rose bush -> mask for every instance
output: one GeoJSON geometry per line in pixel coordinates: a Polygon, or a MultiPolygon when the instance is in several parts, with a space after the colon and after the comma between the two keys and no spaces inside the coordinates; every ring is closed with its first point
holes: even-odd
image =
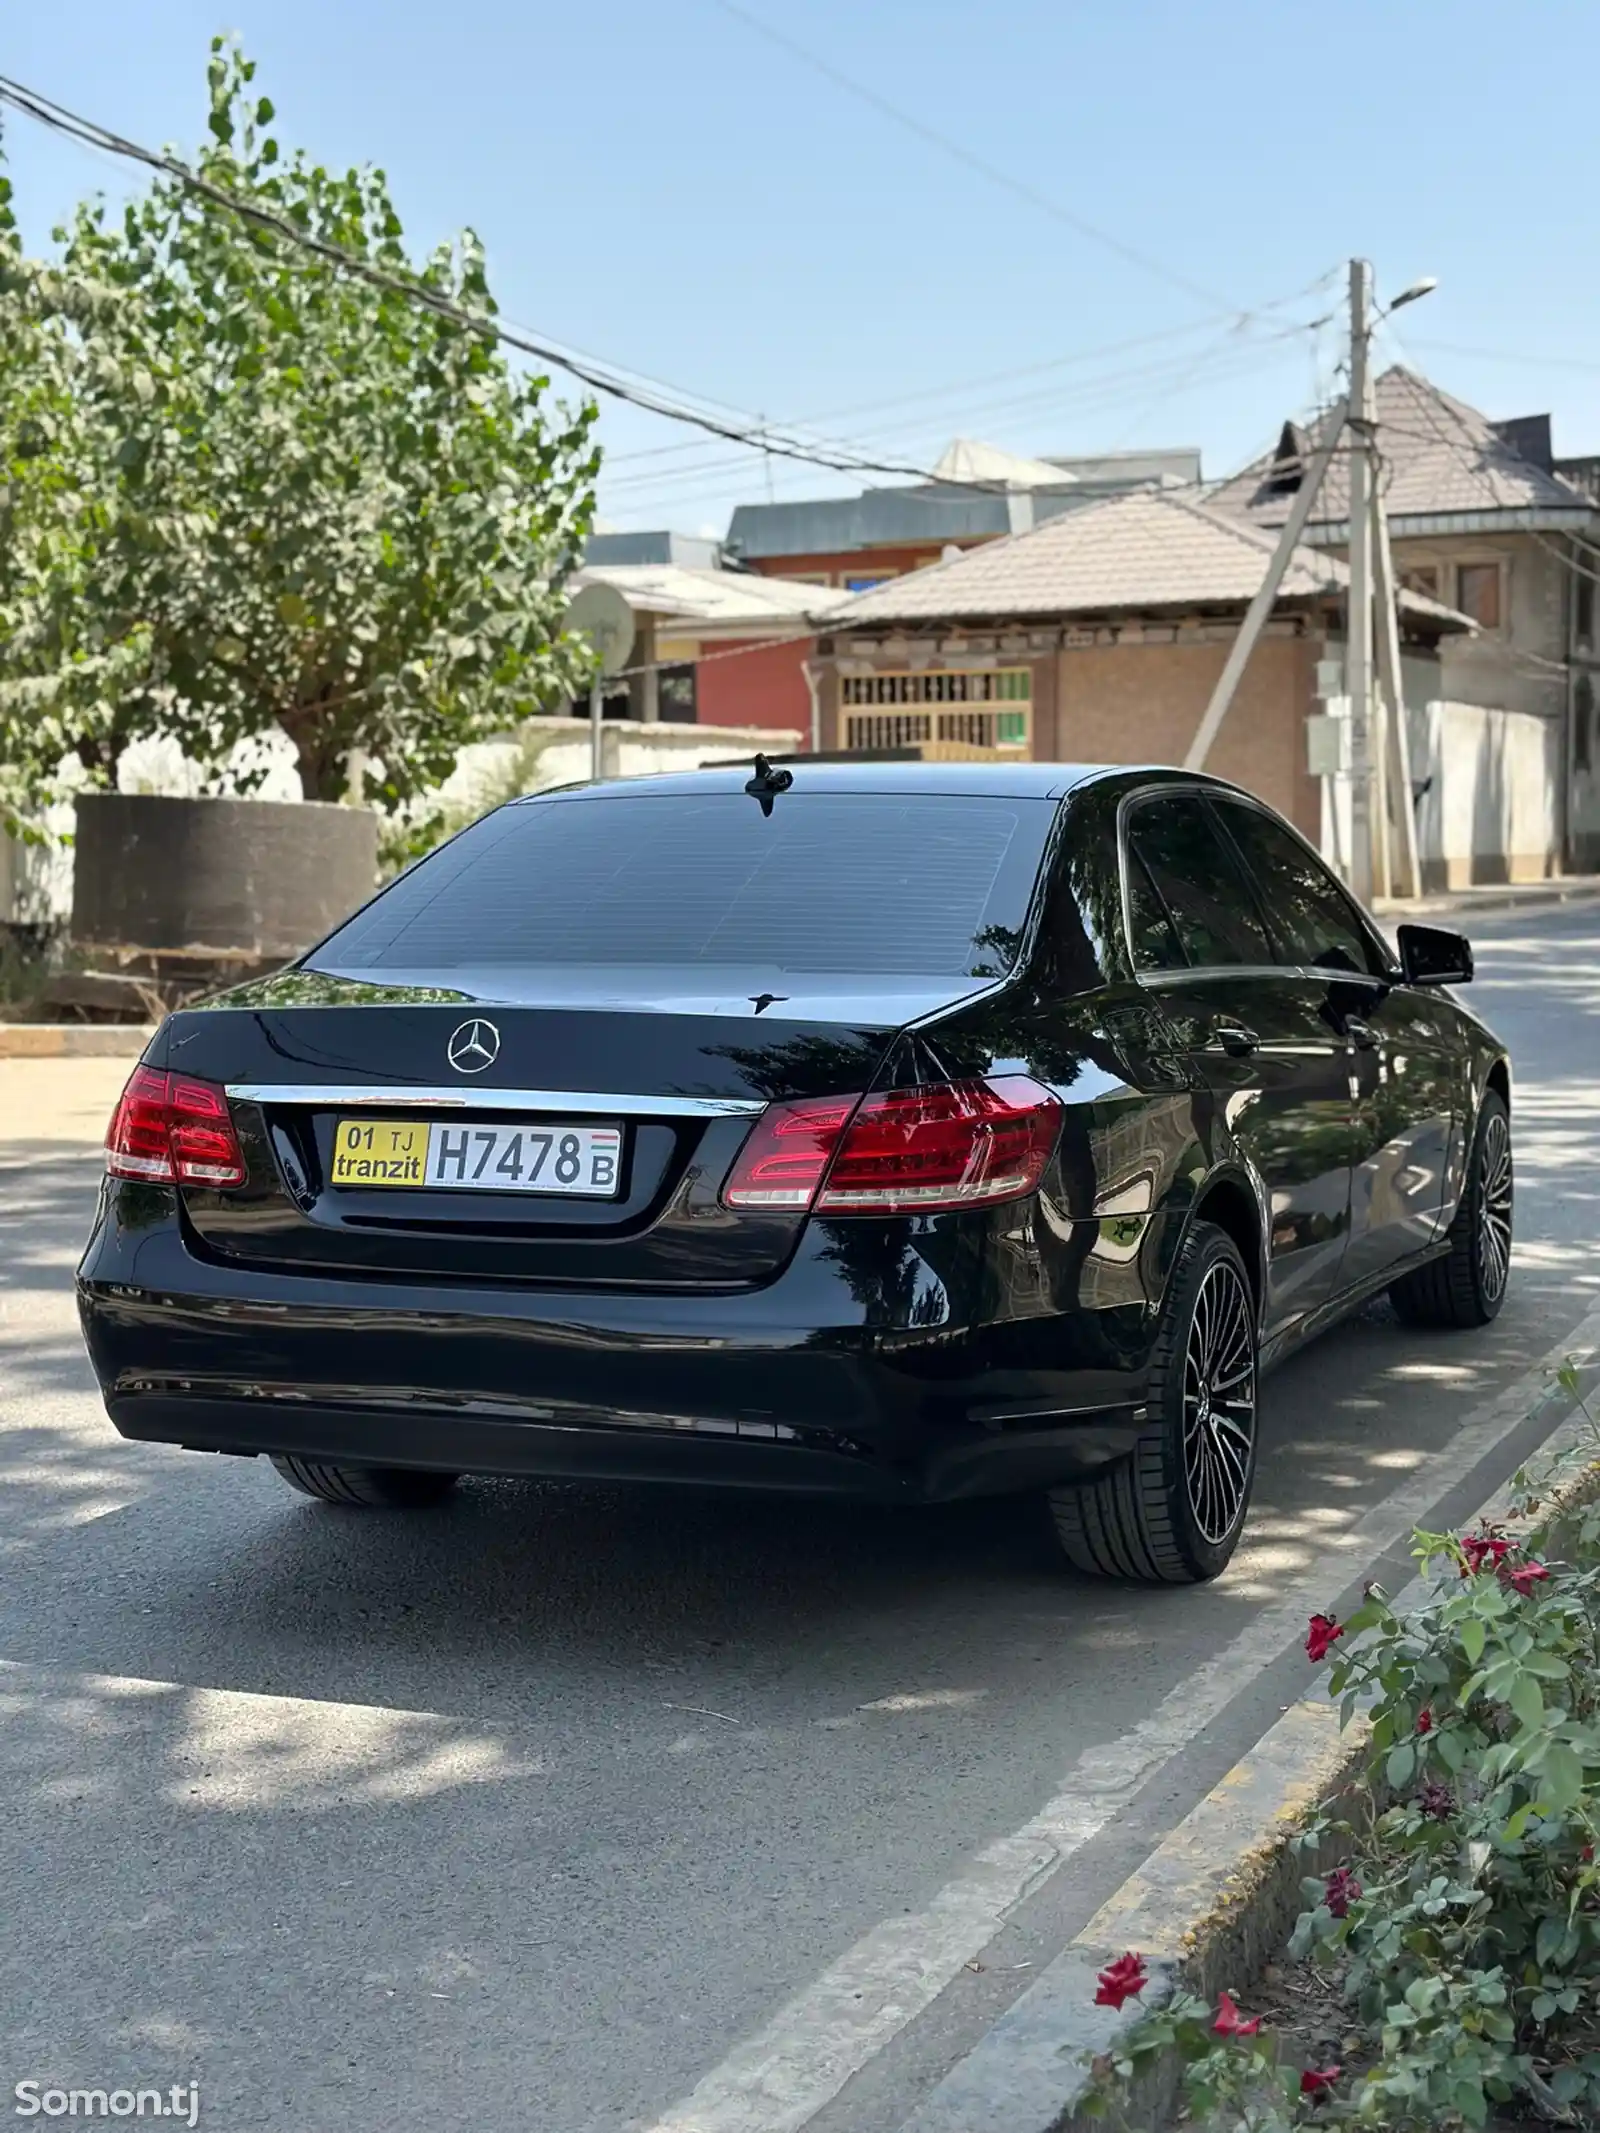
{"type": "Polygon", "coordinates": [[[1305,1850],[1344,1843],[1347,1862],[1303,1884],[1306,1902],[1289,1951],[1327,1967],[1363,2046],[1361,2071],[1282,2065],[1276,2045],[1226,1992],[1214,2010],[1182,1993],[1129,2027],[1098,2066],[1098,2111],[1116,2117],[1126,2083],[1160,2053],[1177,2053],[1193,2119],[1238,2133],[1342,2122],[1406,2133],[1489,2125],[1502,2105],[1552,2124],[1600,2126],[1600,1798],[1600,1439],[1570,1363],[1558,1375],[1591,1430],[1563,1470],[1517,1479],[1510,1530],[1416,1535],[1423,1600],[1402,1614],[1376,1585],[1348,1620],[1314,1614],[1305,1641],[1347,1723],[1364,1711],[1371,1729],[1362,1814],[1309,1827],[1298,1841],[1305,1850]]]}

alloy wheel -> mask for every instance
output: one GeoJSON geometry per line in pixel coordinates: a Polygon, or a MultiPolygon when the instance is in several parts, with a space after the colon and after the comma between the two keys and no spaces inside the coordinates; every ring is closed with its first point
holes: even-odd
{"type": "Polygon", "coordinates": [[[1513,1169],[1509,1123],[1497,1107],[1486,1116],[1479,1158],[1478,1271],[1485,1298],[1491,1304],[1500,1298],[1508,1277],[1512,1237],[1513,1201],[1513,1169]]]}
{"type": "Polygon", "coordinates": [[[1183,1455],[1188,1500],[1200,1533],[1214,1546],[1228,1539],[1243,1513],[1249,1489],[1257,1412],[1257,1377],[1249,1294],[1235,1266],[1221,1260],[1208,1269],[1195,1302],[1184,1363],[1183,1404],[1183,1455]]]}

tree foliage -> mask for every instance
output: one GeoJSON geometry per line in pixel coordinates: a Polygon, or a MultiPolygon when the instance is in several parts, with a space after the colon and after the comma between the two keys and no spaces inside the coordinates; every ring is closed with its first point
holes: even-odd
{"type": "MultiPolygon", "coordinates": [[[[547,379],[513,373],[490,333],[358,278],[163,174],[118,218],[89,203],[61,233],[58,268],[30,267],[0,199],[0,442],[6,485],[0,559],[0,754],[37,803],[53,761],[70,752],[103,783],[131,738],[162,730],[219,777],[238,743],[280,731],[292,745],[307,798],[339,799],[357,761],[370,799],[392,810],[448,777],[461,748],[582,687],[588,648],[561,635],[562,584],[592,520],[594,408],[551,407],[547,379]]],[[[413,268],[382,171],[335,171],[281,150],[249,59],[218,39],[209,60],[210,140],[192,167],[211,184],[480,317],[494,313],[481,248],[470,232],[413,268]]]]}

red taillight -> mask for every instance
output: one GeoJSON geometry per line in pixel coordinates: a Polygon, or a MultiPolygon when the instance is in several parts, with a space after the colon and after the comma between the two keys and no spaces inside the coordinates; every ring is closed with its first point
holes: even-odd
{"type": "Polygon", "coordinates": [[[140,1065],[133,1071],[114,1113],[106,1140],[106,1168],[111,1176],[148,1181],[222,1187],[240,1186],[245,1180],[245,1165],[223,1089],[209,1082],[140,1065]]]}
{"type": "Polygon", "coordinates": [[[1007,1200],[1035,1190],[1054,1146],[1061,1108],[1057,1097],[1025,1076],[1007,1076],[874,1095],[772,1105],[754,1128],[723,1191],[726,1205],[844,1214],[889,1214],[937,1211],[1007,1200]]]}
{"type": "Polygon", "coordinates": [[[836,1151],[841,1133],[861,1099],[853,1095],[840,1098],[773,1104],[762,1116],[744,1146],[723,1194],[726,1205],[799,1210],[810,1208],[826,1168],[836,1151]]]}

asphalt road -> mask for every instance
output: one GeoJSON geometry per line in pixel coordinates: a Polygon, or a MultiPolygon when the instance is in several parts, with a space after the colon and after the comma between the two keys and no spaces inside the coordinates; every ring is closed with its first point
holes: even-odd
{"type": "Polygon", "coordinates": [[[341,1514],[294,1497],[262,1465],[122,1445],[101,1417],[78,1342],[68,1286],[99,1166],[81,1139],[44,1137],[18,1073],[0,1090],[0,1534],[0,2112],[17,2084],[142,2087],[198,2081],[202,2124],[223,2129],[483,2128],[495,2133],[892,2133],[941,2071],[1304,1682],[1294,1626],[1403,1552],[1411,1519],[1467,1509],[1500,1480],[1545,1425],[1513,1426],[1600,1290],[1600,903],[1480,920],[1477,1004],[1510,1040],[1517,1068],[1518,1244],[1511,1300],[1485,1336],[1408,1335],[1378,1306],[1269,1382],[1262,1477],[1246,1544],[1226,1578],[1198,1592],[1101,1587],[1063,1572],[1023,1509],[1000,1503],[925,1513],[478,1483],[430,1515],[341,1514]]]}

